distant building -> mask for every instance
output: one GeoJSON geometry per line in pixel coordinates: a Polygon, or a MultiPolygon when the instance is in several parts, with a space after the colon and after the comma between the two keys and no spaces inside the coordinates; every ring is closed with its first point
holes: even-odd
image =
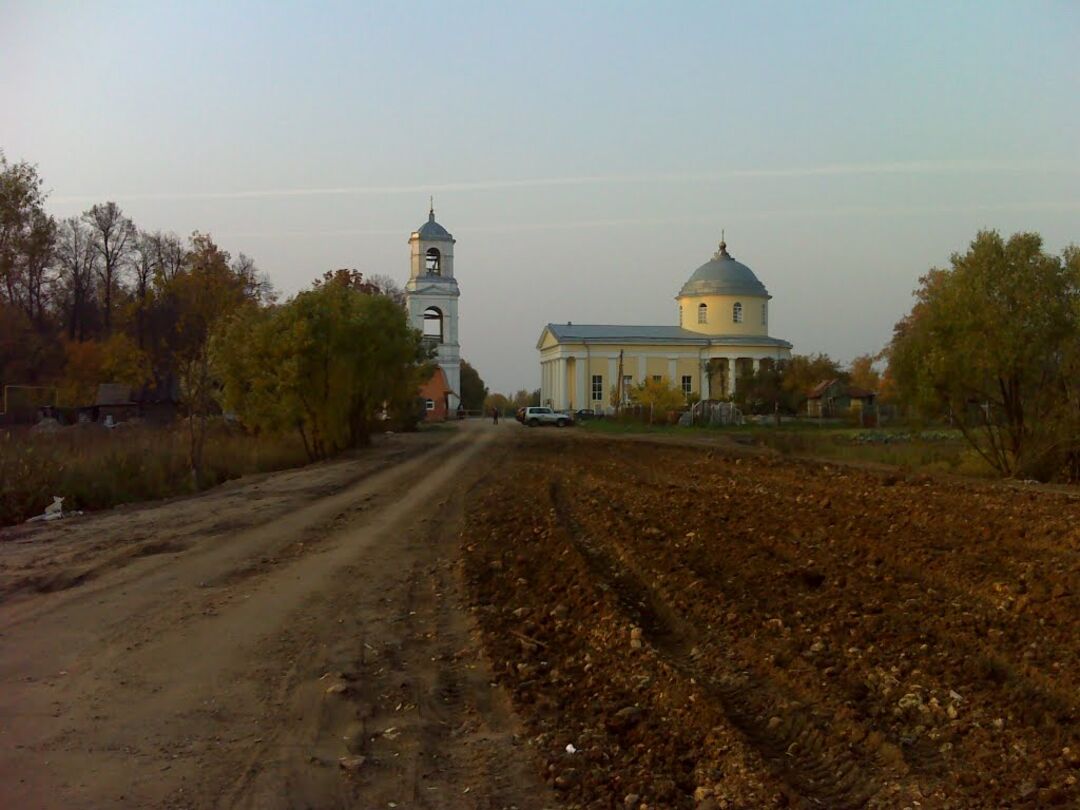
{"type": "Polygon", "coordinates": [[[769,293],[749,267],[733,259],[723,241],[712,258],[693,272],[678,294],[678,326],[639,326],[548,323],[537,342],[541,369],[541,403],[559,409],[611,410],[611,391],[624,390],[647,379],[666,380],[682,389],[687,398],[726,399],[734,394],[736,379],[753,374],[764,360],[790,359],[792,343],[769,336],[769,293]],[[621,357],[622,387],[617,389],[621,357]]]}
{"type": "Polygon", "coordinates": [[[855,386],[849,385],[837,379],[821,382],[809,392],[807,402],[807,415],[816,418],[836,418],[855,413],[869,414],[874,410],[877,393],[855,386]]]}
{"type": "MultiPolygon", "coordinates": [[[[436,361],[442,373],[447,392],[445,407],[447,413],[456,413],[460,399],[460,346],[458,336],[458,300],[460,293],[454,274],[454,245],[456,241],[444,227],[435,221],[432,204],[428,220],[412,233],[409,239],[411,264],[410,277],[406,285],[406,304],[410,325],[422,332],[426,343],[436,349],[436,361]]],[[[439,384],[436,379],[434,391],[438,393],[439,384]]]]}
{"type": "Polygon", "coordinates": [[[430,422],[447,420],[454,411],[450,408],[449,400],[453,392],[448,385],[445,373],[441,367],[436,367],[433,374],[421,387],[418,395],[424,403],[425,413],[424,419],[430,422]]]}

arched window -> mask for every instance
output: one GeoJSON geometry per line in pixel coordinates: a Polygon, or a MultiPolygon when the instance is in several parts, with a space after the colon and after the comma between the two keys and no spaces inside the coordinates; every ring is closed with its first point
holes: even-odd
{"type": "Polygon", "coordinates": [[[743,319],[743,307],[741,302],[735,302],[733,306],[733,323],[742,323],[743,319]]]}
{"type": "Polygon", "coordinates": [[[425,266],[427,274],[434,275],[441,275],[441,256],[440,251],[436,248],[432,247],[426,251],[425,262],[425,266]]]}
{"type": "Polygon", "coordinates": [[[425,338],[436,339],[440,344],[443,340],[443,313],[436,307],[428,307],[423,314],[423,334],[425,338]]]}
{"type": "Polygon", "coordinates": [[[707,311],[707,306],[704,302],[698,305],[698,324],[705,324],[708,322],[707,311]]]}

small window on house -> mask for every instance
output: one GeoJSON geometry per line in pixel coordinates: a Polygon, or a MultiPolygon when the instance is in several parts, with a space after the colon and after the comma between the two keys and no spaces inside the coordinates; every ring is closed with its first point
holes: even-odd
{"type": "Polygon", "coordinates": [[[441,275],[441,252],[435,247],[427,249],[425,256],[425,268],[428,275],[441,275]]]}
{"type": "Polygon", "coordinates": [[[427,411],[431,411],[435,409],[435,404],[433,399],[426,399],[425,406],[427,411]]]}
{"type": "Polygon", "coordinates": [[[692,376],[688,375],[683,375],[681,379],[681,388],[685,398],[689,398],[692,392],[692,376]]]}
{"type": "Polygon", "coordinates": [[[767,302],[763,302],[761,312],[761,326],[767,326],[768,318],[767,302]]]}
{"type": "Polygon", "coordinates": [[[698,305],[698,324],[704,324],[708,322],[707,315],[707,305],[704,303],[698,305]]]}
{"type": "Polygon", "coordinates": [[[733,323],[743,323],[743,307],[740,301],[733,304],[733,323]]]}
{"type": "Polygon", "coordinates": [[[662,375],[653,375],[652,377],[652,381],[657,384],[661,383],[662,379],[662,375]]]}
{"type": "Polygon", "coordinates": [[[592,375],[591,382],[592,401],[603,401],[603,379],[602,375],[592,375]]]}

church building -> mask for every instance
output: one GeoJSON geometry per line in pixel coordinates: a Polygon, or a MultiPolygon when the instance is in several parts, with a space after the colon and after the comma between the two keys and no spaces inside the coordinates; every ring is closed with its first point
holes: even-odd
{"type": "Polygon", "coordinates": [[[694,271],[678,293],[678,325],[637,326],[548,323],[537,342],[541,369],[541,403],[556,409],[610,411],[620,373],[623,393],[646,379],[663,380],[680,387],[686,397],[723,400],[733,396],[736,379],[755,373],[763,360],[790,359],[792,343],[769,335],[769,293],[750,268],[731,257],[723,240],[713,257],[694,271]]]}
{"type": "Polygon", "coordinates": [[[422,389],[420,394],[425,400],[429,419],[443,419],[457,412],[460,401],[460,347],[458,335],[458,301],[460,293],[454,274],[454,239],[444,227],[435,221],[432,203],[427,221],[410,235],[410,277],[405,287],[408,318],[412,327],[422,332],[425,343],[436,350],[437,372],[422,389]]]}

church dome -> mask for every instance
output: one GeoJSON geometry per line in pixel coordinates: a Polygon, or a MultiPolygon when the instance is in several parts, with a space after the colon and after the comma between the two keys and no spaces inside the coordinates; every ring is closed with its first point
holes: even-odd
{"type": "Polygon", "coordinates": [[[433,209],[429,211],[429,219],[414,232],[414,236],[426,241],[454,241],[450,233],[441,225],[435,221],[433,209]]]}
{"type": "Polygon", "coordinates": [[[730,256],[727,251],[726,243],[722,241],[712,259],[696,269],[680,291],[679,297],[701,295],[735,295],[769,297],[767,290],[750,268],[730,256]]]}

